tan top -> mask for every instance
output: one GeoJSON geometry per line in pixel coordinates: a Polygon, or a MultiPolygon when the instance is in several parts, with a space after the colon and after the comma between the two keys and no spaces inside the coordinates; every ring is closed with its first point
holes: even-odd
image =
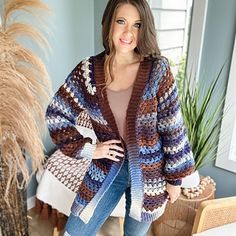
{"type": "Polygon", "coordinates": [[[120,136],[126,141],[126,132],[125,128],[126,120],[126,113],[131,96],[133,85],[128,88],[123,90],[115,91],[108,88],[107,89],[107,96],[109,103],[111,109],[115,119],[120,136]]]}

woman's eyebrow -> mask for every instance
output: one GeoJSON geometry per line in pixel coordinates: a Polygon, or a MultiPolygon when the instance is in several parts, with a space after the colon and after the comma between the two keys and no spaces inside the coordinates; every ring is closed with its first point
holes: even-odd
{"type": "MultiPolygon", "coordinates": [[[[117,16],[116,19],[121,18],[125,20],[128,20],[126,18],[121,16],[117,16]]],[[[141,19],[137,19],[139,20],[135,20],[135,22],[141,22],[141,19]]]]}
{"type": "Polygon", "coordinates": [[[117,18],[122,19],[126,20],[126,18],[121,16],[117,16],[116,19],[119,19],[117,18]]]}

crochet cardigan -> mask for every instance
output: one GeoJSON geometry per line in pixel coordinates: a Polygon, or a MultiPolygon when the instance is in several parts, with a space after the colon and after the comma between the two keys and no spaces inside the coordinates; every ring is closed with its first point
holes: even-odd
{"type": "Polygon", "coordinates": [[[149,222],[155,220],[163,213],[168,197],[166,190],[166,183],[181,185],[181,178],[192,173],[194,169],[194,161],[181,114],[176,85],[166,58],[162,57],[158,59],[145,59],[140,64],[127,110],[126,121],[127,143],[121,138],[107,98],[106,89],[102,89],[105,83],[104,64],[104,52],[98,55],[87,58],[79,63],[66,79],[65,83],[60,87],[47,109],[46,116],[48,127],[52,140],[63,153],[69,157],[90,159],[91,163],[80,187],[71,209],[73,215],[78,216],[86,223],[89,221],[98,203],[117,175],[123,163],[122,157],[118,163],[108,159],[91,159],[97,143],[113,139],[120,139],[129,159],[129,169],[131,177],[131,201],[130,216],[138,221],[149,222]],[[83,119],[83,132],[76,127],[77,119],[83,119]]]}

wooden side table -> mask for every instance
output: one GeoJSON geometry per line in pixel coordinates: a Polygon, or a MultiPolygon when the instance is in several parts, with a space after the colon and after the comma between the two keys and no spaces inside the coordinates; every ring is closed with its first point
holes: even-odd
{"type": "Polygon", "coordinates": [[[206,186],[205,191],[199,196],[193,199],[187,199],[182,193],[177,201],[173,205],[168,201],[165,212],[161,217],[152,223],[152,232],[154,236],[191,236],[191,233],[196,212],[201,202],[210,199],[214,199],[215,190],[215,186],[211,184],[206,186]]]}

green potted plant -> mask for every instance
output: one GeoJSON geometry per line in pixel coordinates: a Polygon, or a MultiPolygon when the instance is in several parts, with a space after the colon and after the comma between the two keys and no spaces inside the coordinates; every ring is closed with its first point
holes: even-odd
{"type": "MultiPolygon", "coordinates": [[[[192,187],[198,185],[200,180],[198,172],[199,169],[204,166],[215,160],[217,154],[217,150],[220,127],[223,116],[222,110],[224,102],[225,95],[225,91],[220,91],[220,95],[217,91],[217,86],[221,74],[223,69],[223,66],[219,72],[209,85],[207,86],[202,83],[198,83],[191,79],[186,77],[186,73],[182,73],[183,69],[184,68],[180,68],[181,73],[176,75],[177,79],[177,86],[179,89],[179,96],[181,104],[181,109],[189,140],[191,145],[192,150],[195,161],[196,170],[193,176],[187,177],[183,179],[182,187],[192,187]],[[194,178],[193,182],[189,184],[188,179],[194,178]]],[[[185,66],[184,62],[181,66],[185,66]]]]}

